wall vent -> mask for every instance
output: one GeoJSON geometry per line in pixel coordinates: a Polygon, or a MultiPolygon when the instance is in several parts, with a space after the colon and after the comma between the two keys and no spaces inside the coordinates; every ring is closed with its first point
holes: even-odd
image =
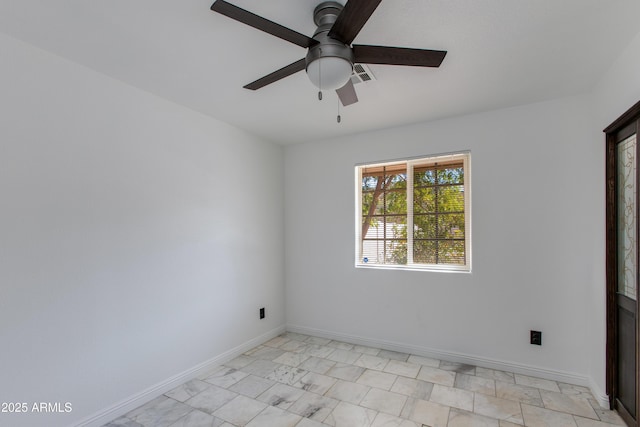
{"type": "Polygon", "coordinates": [[[376,80],[375,77],[367,65],[363,64],[356,63],[354,66],[354,72],[351,79],[354,84],[365,83],[376,80]]]}

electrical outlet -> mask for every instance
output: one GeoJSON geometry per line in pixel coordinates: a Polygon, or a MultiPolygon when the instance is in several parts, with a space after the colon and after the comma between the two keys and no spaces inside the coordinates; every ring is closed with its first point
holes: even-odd
{"type": "Polygon", "coordinates": [[[530,344],[534,345],[538,345],[541,346],[542,344],[542,333],[541,331],[537,331],[531,330],[530,333],[530,344]]]}
{"type": "Polygon", "coordinates": [[[259,313],[259,317],[260,319],[264,319],[265,317],[265,308],[263,307],[264,308],[260,308],[259,313]]]}

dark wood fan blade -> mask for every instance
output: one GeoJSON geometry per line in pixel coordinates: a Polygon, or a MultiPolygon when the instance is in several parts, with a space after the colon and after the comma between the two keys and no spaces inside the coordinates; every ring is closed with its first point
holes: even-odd
{"type": "Polygon", "coordinates": [[[429,50],[406,48],[363,45],[353,45],[353,51],[355,58],[355,62],[369,64],[382,64],[412,66],[429,67],[439,67],[447,53],[446,51],[429,50]]]}
{"type": "Polygon", "coordinates": [[[352,42],[378,6],[382,0],[349,0],[344,7],[328,34],[328,36],[341,41],[349,46],[352,42]]]}
{"type": "Polygon", "coordinates": [[[343,106],[347,106],[358,102],[358,98],[353,83],[350,78],[344,86],[336,90],[336,92],[343,106]]]}
{"type": "Polygon", "coordinates": [[[211,5],[211,10],[217,12],[242,23],[305,48],[309,48],[319,42],[300,33],[261,17],[227,2],[222,0],[217,0],[211,5]]]}
{"type": "Polygon", "coordinates": [[[306,62],[304,58],[303,58],[274,72],[267,75],[251,83],[244,86],[244,88],[252,90],[256,90],[289,76],[306,68],[306,62]]]}

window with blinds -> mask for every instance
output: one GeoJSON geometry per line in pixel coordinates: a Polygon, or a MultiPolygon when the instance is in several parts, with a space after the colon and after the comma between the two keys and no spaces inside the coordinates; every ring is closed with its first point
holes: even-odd
{"type": "Polygon", "coordinates": [[[357,166],[356,251],[356,265],[361,266],[470,271],[470,157],[469,153],[455,154],[357,166]]]}

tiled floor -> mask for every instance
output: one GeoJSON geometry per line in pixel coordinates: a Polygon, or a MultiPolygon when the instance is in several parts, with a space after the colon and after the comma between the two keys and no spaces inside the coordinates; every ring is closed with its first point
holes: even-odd
{"type": "Polygon", "coordinates": [[[483,427],[544,426],[602,427],[624,424],[617,414],[600,408],[587,388],[505,372],[339,342],[293,333],[286,333],[272,340],[130,412],[105,426],[152,427],[316,427],[320,426],[353,427],[448,427],[479,426],[483,427]]]}

